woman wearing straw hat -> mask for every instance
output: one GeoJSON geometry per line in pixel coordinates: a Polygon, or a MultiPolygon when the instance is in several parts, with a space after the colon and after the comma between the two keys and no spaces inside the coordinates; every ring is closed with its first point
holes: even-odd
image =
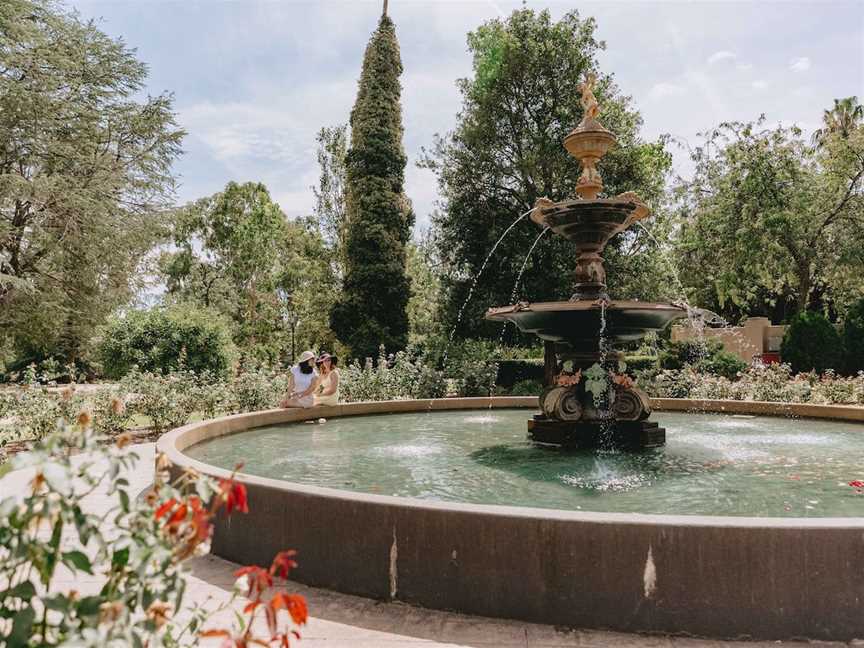
{"type": "Polygon", "coordinates": [[[339,401],[339,389],[340,379],[339,372],[336,366],[338,362],[337,357],[325,352],[320,355],[316,361],[319,375],[318,387],[314,395],[314,399],[315,405],[337,405],[339,401]]]}
{"type": "Polygon", "coordinates": [[[284,408],[290,408],[295,407],[306,408],[314,406],[314,392],[318,385],[318,375],[314,368],[315,354],[311,351],[307,350],[300,355],[296,365],[291,368],[289,379],[288,394],[279,405],[284,408]]]}

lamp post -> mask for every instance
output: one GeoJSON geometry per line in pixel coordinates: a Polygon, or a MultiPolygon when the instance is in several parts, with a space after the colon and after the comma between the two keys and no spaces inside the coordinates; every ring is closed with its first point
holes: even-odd
{"type": "Polygon", "coordinates": [[[296,328],[300,321],[300,317],[294,306],[293,299],[293,295],[284,289],[278,289],[277,294],[282,306],[281,313],[281,317],[284,325],[290,333],[290,342],[291,358],[290,365],[294,364],[296,353],[295,340],[296,328]]]}

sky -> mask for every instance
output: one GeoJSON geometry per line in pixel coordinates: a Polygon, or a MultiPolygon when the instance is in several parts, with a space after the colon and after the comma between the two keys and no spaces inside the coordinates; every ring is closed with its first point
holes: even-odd
{"type": "MultiPolygon", "coordinates": [[[[83,17],[96,19],[103,31],[123,39],[149,67],[148,93],[173,92],[179,124],[189,131],[184,143],[185,155],[175,164],[179,179],[178,201],[184,202],[215,193],[229,181],[263,181],[289,217],[312,213],[317,176],[315,135],[321,127],[347,122],[356,93],[363,52],[381,12],[381,0],[67,0],[83,17]]],[[[697,134],[727,120],[752,120],[764,113],[769,123],[797,124],[808,131],[819,127],[823,109],[831,106],[835,97],[864,96],[864,1],[793,2],[763,0],[747,2],[643,1],[566,2],[545,0],[524,2],[529,8],[550,10],[555,18],[572,9],[598,20],[597,36],[608,46],[598,59],[601,71],[614,74],[622,93],[632,96],[644,119],[643,136],[649,140],[668,133],[683,145],[673,149],[676,172],[686,175],[690,169],[686,148],[698,142],[697,134]]],[[[420,229],[425,226],[438,198],[435,175],[415,166],[422,146],[430,147],[435,134],[452,130],[461,102],[455,81],[472,73],[465,35],[484,21],[507,15],[523,3],[485,0],[389,0],[389,13],[396,25],[404,65],[402,103],[407,155],[406,192],[413,202],[420,229]]]]}

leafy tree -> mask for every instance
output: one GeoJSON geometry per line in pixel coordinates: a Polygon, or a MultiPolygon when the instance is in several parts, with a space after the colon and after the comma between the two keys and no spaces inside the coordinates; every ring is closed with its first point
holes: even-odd
{"type": "Polygon", "coordinates": [[[749,314],[768,313],[777,304],[785,305],[792,314],[833,304],[855,293],[845,277],[859,277],[864,265],[861,249],[864,242],[864,128],[858,126],[845,137],[835,133],[824,136],[818,148],[808,145],[797,127],[765,129],[761,120],[755,123],[723,123],[709,135],[705,144],[694,152],[695,176],[678,187],[680,230],[678,249],[681,267],[703,269],[682,274],[695,302],[731,315],[737,309],[749,314]]]}
{"type": "Polygon", "coordinates": [[[795,373],[813,371],[821,373],[829,369],[841,369],[842,359],[842,340],[836,328],[819,312],[806,311],[798,314],[793,318],[785,333],[781,346],[781,359],[789,364],[795,373]]]}
{"type": "Polygon", "coordinates": [[[438,309],[440,300],[440,281],[436,272],[432,242],[428,237],[424,237],[417,243],[410,243],[407,248],[407,270],[411,283],[411,296],[407,309],[409,321],[409,341],[412,346],[421,347],[442,333],[441,329],[438,309]]]}
{"type": "Polygon", "coordinates": [[[864,119],[864,107],[858,101],[857,95],[840,99],[834,99],[834,105],[832,109],[823,111],[823,128],[817,130],[813,133],[812,142],[817,145],[822,143],[829,135],[835,134],[847,140],[861,124],[864,119]]]}
{"type": "Polygon", "coordinates": [[[173,228],[174,251],[164,253],[160,261],[170,297],[177,301],[188,301],[221,312],[234,322],[233,337],[243,356],[269,363],[278,361],[287,348],[287,327],[283,319],[286,295],[291,296],[291,304],[300,323],[300,343],[309,346],[332,343],[333,339],[327,327],[326,299],[331,299],[336,283],[327,260],[328,253],[316,228],[308,221],[288,221],[278,205],[273,202],[265,186],[259,183],[232,184],[227,185],[224,191],[185,206],[177,212],[173,228]]]}
{"type": "Polygon", "coordinates": [[[345,187],[346,180],[347,130],[346,124],[332,127],[323,127],[316,136],[318,146],[317,157],[320,173],[318,187],[313,187],[316,203],[314,214],[326,242],[332,251],[332,257],[338,276],[343,276],[346,222],[345,187]]]}
{"type": "Polygon", "coordinates": [[[851,307],[844,318],[843,331],[843,348],[845,356],[845,369],[847,373],[853,374],[864,370],[864,299],[860,299],[851,307]]]}
{"type": "MultiPolygon", "coordinates": [[[[583,117],[578,87],[588,72],[597,72],[597,54],[606,46],[595,38],[595,21],[571,11],[555,22],[547,11],[515,10],[508,18],[490,20],[468,35],[468,46],[473,56],[473,76],[457,81],[463,99],[455,130],[437,138],[421,164],[437,173],[443,210],[433,219],[441,262],[447,328],[457,324],[457,315],[489,250],[510,224],[544,195],[556,201],[572,197],[580,172],[579,163],[568,155],[561,142],[583,117]]],[[[621,145],[604,158],[601,168],[608,196],[632,189],[654,204],[662,194],[664,176],[671,163],[662,140],[648,144],[638,137],[642,119],[626,96],[622,96],[610,75],[600,73],[596,94],[602,107],[601,122],[616,134],[621,145]]],[[[497,337],[501,328],[481,322],[487,306],[508,304],[523,260],[539,231],[526,220],[514,229],[489,262],[459,323],[459,334],[497,337]]],[[[571,242],[549,235],[539,243],[522,276],[522,294],[534,301],[570,298],[572,291],[574,249],[571,242]]],[[[617,260],[645,246],[652,247],[642,230],[634,230],[610,245],[607,264],[612,291],[632,297],[654,297],[659,283],[638,285],[645,280],[617,260]],[[627,278],[637,278],[637,283],[628,285],[627,278]]]]}
{"type": "Polygon", "coordinates": [[[179,153],[183,132],[175,124],[170,95],[137,99],[146,79],[147,69],[122,42],[100,32],[92,22],[82,22],[76,14],[62,12],[51,0],[5,0],[0,7],[0,337],[12,336],[17,354],[37,358],[53,355],[72,362],[85,352],[94,326],[132,295],[136,268],[157,237],[173,193],[171,164],[179,153]]]}
{"type": "Polygon", "coordinates": [[[228,324],[215,312],[186,305],[179,305],[168,308],[155,308],[148,310],[132,310],[120,317],[113,318],[106,327],[99,351],[105,374],[111,378],[122,378],[136,365],[140,371],[166,373],[186,369],[199,373],[205,371],[217,376],[226,374],[232,361],[234,349],[228,324]]]}
{"type": "Polygon", "coordinates": [[[408,340],[408,323],[407,307],[410,296],[410,283],[405,273],[406,251],[414,216],[403,189],[406,158],[402,144],[403,132],[400,101],[402,64],[394,25],[385,12],[370,40],[365,53],[357,97],[351,115],[351,147],[346,156],[346,200],[345,273],[342,294],[332,308],[330,321],[332,329],[356,357],[375,357],[380,344],[393,351],[404,348],[408,340]]]}

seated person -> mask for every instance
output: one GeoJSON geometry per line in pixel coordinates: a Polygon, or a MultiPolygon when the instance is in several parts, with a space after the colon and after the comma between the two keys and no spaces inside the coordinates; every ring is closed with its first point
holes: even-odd
{"type": "Polygon", "coordinates": [[[315,393],[314,400],[315,405],[337,405],[339,400],[339,390],[340,376],[337,368],[338,358],[325,352],[320,355],[316,362],[318,368],[319,376],[318,387],[315,393]]]}
{"type": "Polygon", "coordinates": [[[312,351],[307,350],[300,355],[296,365],[291,368],[289,379],[288,394],[279,405],[284,408],[299,407],[306,408],[311,407],[315,404],[313,395],[318,385],[318,375],[313,366],[315,355],[312,351]]]}

